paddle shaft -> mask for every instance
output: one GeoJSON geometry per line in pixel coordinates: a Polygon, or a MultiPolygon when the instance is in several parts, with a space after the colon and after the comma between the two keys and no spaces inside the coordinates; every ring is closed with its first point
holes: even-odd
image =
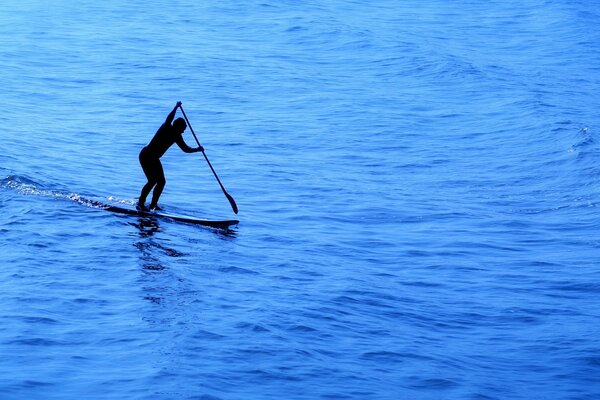
{"type": "MultiPolygon", "coordinates": [[[[238,209],[234,199],[225,189],[217,174],[207,156],[204,150],[202,153],[206,161],[215,177],[221,188],[224,194],[229,201],[232,208],[235,214],[238,214],[238,209]]],[[[182,106],[180,105],[179,107],[186,121],[189,128],[192,133],[194,138],[200,148],[201,145],[192,127],[182,106]]]]}

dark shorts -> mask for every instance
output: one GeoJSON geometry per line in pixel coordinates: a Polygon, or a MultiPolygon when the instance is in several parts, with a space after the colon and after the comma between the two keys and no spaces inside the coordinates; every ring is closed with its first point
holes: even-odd
{"type": "Polygon", "coordinates": [[[149,182],[154,183],[165,182],[165,180],[163,168],[159,158],[149,152],[145,146],[140,152],[139,157],[140,164],[149,182]]]}

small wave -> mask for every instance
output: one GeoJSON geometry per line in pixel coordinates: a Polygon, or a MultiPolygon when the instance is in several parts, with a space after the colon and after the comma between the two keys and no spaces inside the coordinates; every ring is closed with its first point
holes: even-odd
{"type": "Polygon", "coordinates": [[[591,294],[600,292],[600,284],[593,282],[566,282],[555,286],[554,285],[554,289],[560,291],[572,292],[591,293],[591,294]]]}
{"type": "Polygon", "coordinates": [[[262,325],[254,323],[246,322],[242,322],[238,324],[237,323],[237,327],[241,329],[248,330],[254,332],[270,332],[270,330],[266,327],[262,325]]]}
{"type": "Polygon", "coordinates": [[[0,187],[12,189],[23,192],[25,192],[41,190],[41,185],[33,180],[25,176],[14,175],[10,175],[0,181],[0,187]]]}
{"type": "Polygon", "coordinates": [[[228,273],[241,274],[258,275],[258,273],[254,271],[244,268],[232,266],[228,266],[230,267],[224,267],[217,269],[221,272],[228,273]]]}
{"type": "MultiPolygon", "coordinates": [[[[0,187],[10,189],[22,195],[37,196],[74,201],[82,205],[94,208],[106,208],[107,204],[103,201],[83,196],[79,194],[55,189],[48,188],[47,186],[25,176],[17,175],[10,175],[0,181],[0,187]]],[[[111,203],[116,203],[130,205],[136,204],[132,199],[122,199],[111,196],[106,199],[111,203]]]]}
{"type": "Polygon", "coordinates": [[[39,185],[38,183],[31,179],[25,176],[14,175],[10,175],[5,178],[0,181],[0,182],[3,186],[7,186],[13,184],[22,184],[39,185]]]}
{"type": "Polygon", "coordinates": [[[313,332],[317,332],[317,329],[305,325],[299,324],[298,325],[294,325],[289,328],[288,327],[288,331],[302,332],[307,333],[313,332]]]}
{"type": "Polygon", "coordinates": [[[28,324],[39,324],[52,325],[59,324],[59,321],[58,321],[54,319],[45,317],[27,316],[18,316],[13,318],[18,319],[28,324]]]}
{"type": "Polygon", "coordinates": [[[411,386],[416,389],[439,390],[445,390],[453,388],[459,386],[458,382],[449,379],[437,378],[431,378],[427,379],[421,379],[411,386]]]}
{"type": "Polygon", "coordinates": [[[212,340],[217,340],[226,338],[226,336],[206,330],[200,329],[194,334],[194,338],[212,340]]]}
{"type": "Polygon", "coordinates": [[[28,195],[32,195],[48,197],[59,197],[64,198],[68,196],[68,194],[55,190],[50,189],[38,182],[25,176],[17,175],[10,175],[0,181],[0,187],[11,189],[21,194],[28,195]]]}
{"type": "Polygon", "coordinates": [[[414,356],[408,356],[398,353],[390,351],[375,351],[369,352],[363,354],[361,358],[365,360],[374,361],[384,362],[389,363],[399,363],[404,362],[404,358],[417,358],[414,356]]]}
{"type": "Polygon", "coordinates": [[[13,340],[8,343],[13,344],[29,346],[41,346],[45,347],[50,346],[55,346],[63,344],[63,343],[57,341],[39,337],[35,337],[33,338],[18,338],[13,340]]]}

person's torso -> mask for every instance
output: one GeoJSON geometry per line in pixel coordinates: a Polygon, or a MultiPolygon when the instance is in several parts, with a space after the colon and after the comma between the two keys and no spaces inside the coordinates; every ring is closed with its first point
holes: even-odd
{"type": "Polygon", "coordinates": [[[173,130],[171,125],[165,123],[158,129],[150,143],[146,146],[147,150],[151,155],[159,158],[163,156],[164,154],[177,139],[177,135],[173,130]]]}

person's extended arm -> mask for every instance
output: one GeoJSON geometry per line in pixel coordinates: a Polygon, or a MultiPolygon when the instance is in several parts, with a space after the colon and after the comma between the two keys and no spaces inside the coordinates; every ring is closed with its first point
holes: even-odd
{"type": "Polygon", "coordinates": [[[179,108],[181,106],[181,102],[179,101],[178,101],[173,109],[168,115],[165,121],[166,124],[171,125],[175,116],[178,107],[179,108]]]}
{"type": "Polygon", "coordinates": [[[203,152],[205,149],[201,146],[197,148],[192,148],[187,145],[183,139],[184,138],[180,135],[179,134],[175,142],[180,148],[183,152],[188,153],[203,152]]]}

